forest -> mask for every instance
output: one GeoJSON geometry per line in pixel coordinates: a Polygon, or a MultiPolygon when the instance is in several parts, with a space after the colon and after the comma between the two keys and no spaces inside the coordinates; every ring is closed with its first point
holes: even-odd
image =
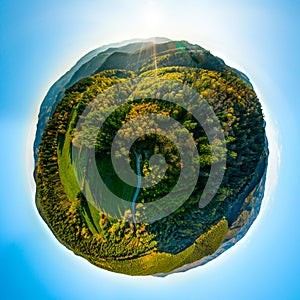
{"type": "MultiPolygon", "coordinates": [[[[247,189],[250,181],[258,183],[260,178],[255,172],[259,161],[266,157],[265,148],[265,133],[263,115],[260,103],[252,87],[229,68],[220,67],[219,61],[214,61],[209,54],[201,50],[194,49],[187,52],[175,50],[163,52],[156,59],[155,65],[152,56],[148,57],[139,65],[132,60],[133,67],[120,70],[121,65],[99,69],[96,74],[80,80],[66,90],[63,98],[57,105],[44,131],[39,149],[35,175],[37,186],[36,202],[40,213],[47,223],[57,239],[76,254],[82,256],[97,266],[114,271],[134,275],[143,275],[168,272],[187,263],[193,262],[216,251],[223,241],[230,227],[240,215],[243,202],[238,196],[247,189]],[[130,220],[131,211],[119,208],[120,214],[117,219],[101,208],[101,203],[109,203],[110,199],[105,193],[94,194],[96,183],[92,172],[99,173],[109,190],[126,201],[130,202],[135,192],[135,188],[123,182],[115,172],[111,160],[111,149],[114,138],[123,125],[141,115],[151,113],[169,117],[181,123],[194,139],[199,155],[200,172],[197,183],[190,197],[175,211],[166,217],[151,223],[135,223],[130,220]],[[225,139],[226,151],[218,151],[218,157],[214,157],[205,131],[189,111],[180,105],[183,91],[169,92],[172,88],[151,98],[151,87],[141,86],[145,97],[133,101],[129,101],[113,110],[98,132],[95,145],[91,142],[94,138],[92,132],[91,119],[99,117],[99,111],[91,114],[84,121],[85,127],[78,134],[75,128],[86,107],[102,92],[120,83],[124,86],[132,79],[154,77],[179,82],[190,87],[210,104],[219,120],[225,139]],[[216,195],[206,207],[199,209],[198,203],[209,176],[212,161],[226,160],[225,173],[220,187],[216,195]],[[89,155],[90,151],[94,151],[98,170],[93,169],[88,165],[82,165],[79,180],[74,173],[74,165],[80,162],[80,156],[89,155]],[[78,149],[79,156],[72,154],[73,149],[78,149]],[[169,103],[168,98],[175,100],[169,103]]],[[[137,198],[136,213],[142,216],[144,203],[154,202],[170,192],[178,180],[182,166],[179,153],[172,141],[172,137],[163,136],[158,133],[144,136],[136,141],[131,148],[129,162],[135,173],[136,159],[133,153],[141,153],[141,167],[143,177],[148,176],[152,172],[148,162],[153,154],[162,154],[166,161],[166,172],[160,182],[149,188],[142,188],[137,198]]],[[[111,108],[113,97],[100,100],[103,110],[111,108]]],[[[122,133],[129,137],[134,133],[127,130],[122,133]]],[[[115,154],[121,157],[122,153],[115,154]]]]}

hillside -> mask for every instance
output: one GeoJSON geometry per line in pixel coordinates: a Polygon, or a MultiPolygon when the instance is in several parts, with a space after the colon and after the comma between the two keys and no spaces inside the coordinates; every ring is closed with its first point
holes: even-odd
{"type": "MultiPolygon", "coordinates": [[[[62,99],[58,102],[43,132],[39,148],[35,174],[37,186],[36,202],[40,213],[54,234],[66,247],[98,266],[112,271],[135,275],[164,274],[214,254],[223,243],[235,237],[246,223],[255,204],[260,203],[263,193],[258,196],[255,192],[258,187],[263,190],[262,180],[266,169],[268,152],[261,106],[253,89],[245,75],[225,65],[223,61],[199,46],[183,41],[175,41],[155,45],[135,44],[103,51],[81,65],[72,75],[73,80],[80,78],[78,72],[86,76],[72,85],[66,84],[62,99]],[[136,173],[140,163],[143,178],[147,177],[152,171],[150,158],[154,155],[164,155],[166,162],[166,171],[160,182],[148,188],[143,186],[139,191],[136,201],[136,213],[132,208],[132,200],[137,188],[123,182],[114,169],[111,159],[111,151],[114,138],[124,124],[135,120],[141,115],[158,113],[164,118],[171,118],[182,125],[183,131],[188,131],[195,143],[199,157],[200,171],[196,170],[198,177],[191,193],[186,201],[176,208],[172,203],[177,201],[175,197],[161,211],[174,209],[167,216],[146,220],[147,207],[170,193],[180,180],[184,167],[181,155],[173,144],[177,132],[170,132],[168,138],[152,133],[137,140],[132,146],[128,162],[136,173]],[[188,87],[208,103],[213,110],[220,124],[225,146],[216,137],[212,146],[210,135],[189,111],[195,103],[184,107],[185,96],[184,87],[188,87]],[[204,208],[199,209],[199,203],[209,179],[212,167],[223,162],[225,169],[220,170],[221,184],[213,198],[204,208]],[[101,117],[101,111],[109,114],[96,136],[93,132],[95,126],[93,122],[101,117]],[[124,200],[118,207],[112,206],[111,192],[124,200]],[[115,107],[115,100],[118,94],[129,100],[115,107]],[[99,173],[108,191],[97,188],[99,173]],[[84,115],[90,105],[98,102],[97,108],[84,115]],[[132,84],[135,93],[136,99],[130,97],[132,84]],[[149,85],[149,78],[155,80],[149,85]],[[96,138],[95,146],[91,141],[96,138]]],[[[130,137],[140,130],[137,126],[136,131],[124,130],[124,135],[130,137]]],[[[192,167],[187,167],[186,183],[191,182],[189,173],[192,167]]],[[[149,122],[144,124],[144,128],[151,126],[149,122]]],[[[212,121],[207,117],[207,124],[212,121]]]]}

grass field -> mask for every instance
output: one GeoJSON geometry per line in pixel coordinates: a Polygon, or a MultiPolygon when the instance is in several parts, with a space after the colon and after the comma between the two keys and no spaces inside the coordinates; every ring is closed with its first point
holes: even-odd
{"type": "MultiPolygon", "coordinates": [[[[96,179],[97,181],[98,174],[102,174],[102,177],[105,184],[112,193],[125,200],[131,202],[135,192],[135,188],[124,183],[113,170],[113,166],[109,157],[105,157],[102,159],[97,161],[97,169],[93,168],[93,166],[88,166],[89,180],[85,181],[85,192],[88,199],[94,199],[94,202],[89,201],[84,205],[82,214],[90,229],[94,233],[98,233],[100,229],[99,226],[99,222],[100,218],[96,203],[102,203],[105,207],[109,207],[115,204],[109,201],[110,197],[104,190],[98,190],[96,179]]],[[[58,154],[59,175],[65,191],[68,196],[69,200],[74,201],[81,190],[74,171],[74,167],[72,163],[72,158],[76,160],[76,157],[71,157],[71,146],[72,148],[71,139],[70,128],[68,128],[64,139],[59,141],[58,154]]],[[[73,115],[69,124],[73,124],[74,114],[73,115]]],[[[110,208],[114,211],[114,206],[110,208]]],[[[124,208],[119,208],[122,212],[124,208]]]]}
{"type": "MultiPolygon", "coordinates": [[[[64,186],[65,191],[68,196],[69,200],[74,201],[81,190],[75,174],[71,159],[71,139],[70,132],[69,128],[65,135],[65,139],[60,142],[58,153],[58,157],[59,173],[62,185],[64,186]]],[[[94,233],[98,233],[100,229],[99,226],[99,218],[100,220],[99,212],[91,203],[87,202],[83,207],[82,214],[90,229],[94,233]]]]}

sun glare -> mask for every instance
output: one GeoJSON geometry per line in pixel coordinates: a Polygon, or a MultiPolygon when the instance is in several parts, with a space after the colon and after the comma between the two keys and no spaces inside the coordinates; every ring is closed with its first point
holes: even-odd
{"type": "Polygon", "coordinates": [[[152,31],[158,29],[162,21],[162,14],[161,10],[159,6],[156,2],[151,1],[147,3],[143,9],[142,16],[142,22],[148,30],[152,31]]]}

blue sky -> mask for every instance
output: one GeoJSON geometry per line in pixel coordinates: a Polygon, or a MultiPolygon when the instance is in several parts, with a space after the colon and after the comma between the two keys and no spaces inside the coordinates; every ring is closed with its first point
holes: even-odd
{"type": "MultiPolygon", "coordinates": [[[[300,207],[298,191],[300,186],[299,165],[300,130],[299,125],[300,98],[299,93],[300,1],[232,1],[141,1],[118,0],[106,1],[32,1],[0,0],[0,63],[1,67],[0,90],[1,169],[0,248],[1,269],[0,273],[1,299],[101,299],[217,299],[300,299],[300,261],[299,257],[300,237],[298,226],[300,207]],[[183,39],[199,44],[224,59],[226,63],[243,71],[250,77],[263,101],[268,116],[274,125],[271,129],[278,138],[281,150],[279,174],[277,188],[264,203],[263,211],[245,239],[207,266],[161,279],[151,277],[133,278],[97,269],[68,251],[56,241],[37,214],[33,203],[30,172],[28,168],[28,150],[31,146],[33,123],[40,102],[51,85],[85,53],[101,45],[137,37],[149,37],[158,35],[174,39],[183,39]]],[[[276,181],[278,154],[275,144],[272,158],[275,162],[269,176],[270,187],[276,181]]]]}

